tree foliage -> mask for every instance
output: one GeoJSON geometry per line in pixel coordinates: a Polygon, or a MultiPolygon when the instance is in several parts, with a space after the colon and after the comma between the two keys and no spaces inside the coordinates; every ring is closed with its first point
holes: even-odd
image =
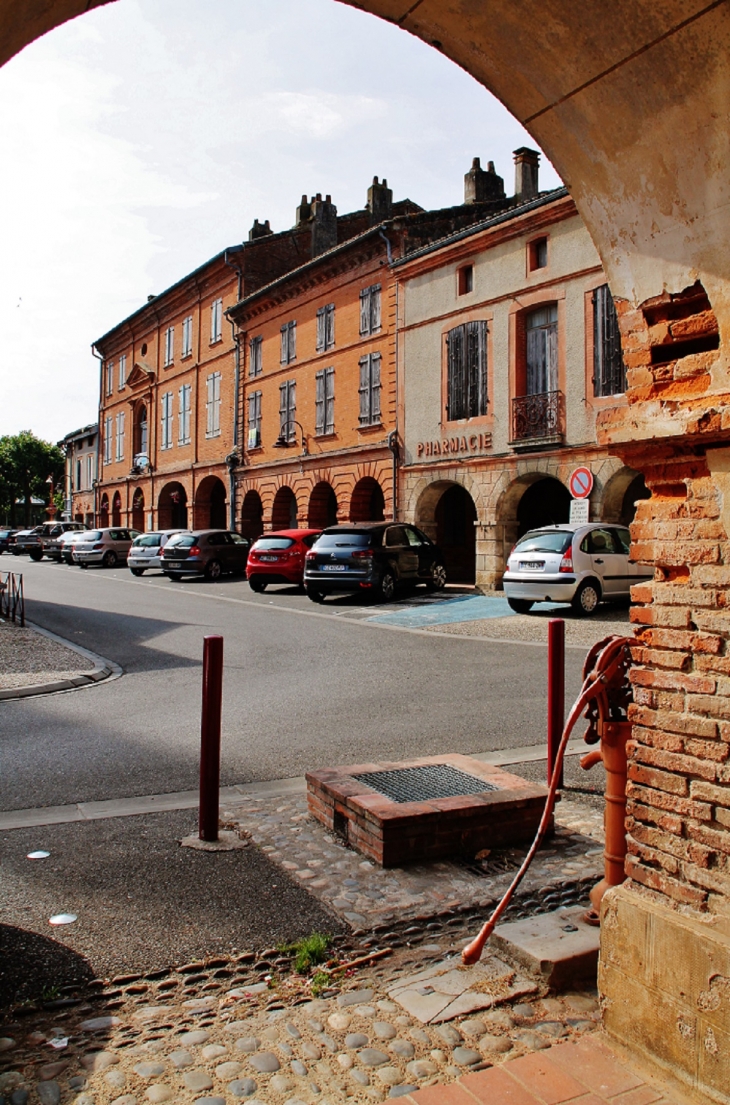
{"type": "Polygon", "coordinates": [[[31,525],[31,498],[36,497],[48,501],[50,490],[47,480],[51,476],[57,486],[63,483],[65,461],[63,452],[56,445],[38,438],[30,431],[23,431],[17,434],[0,437],[0,517],[6,518],[12,526],[22,522],[26,525],[31,525]]]}

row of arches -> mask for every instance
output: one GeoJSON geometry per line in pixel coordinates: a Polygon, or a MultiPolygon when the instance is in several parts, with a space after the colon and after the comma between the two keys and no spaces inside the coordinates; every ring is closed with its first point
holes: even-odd
{"type": "MultiPolygon", "coordinates": [[[[327,481],[319,481],[311,491],[302,516],[298,499],[293,489],[286,485],[280,487],[273,498],[269,527],[274,530],[304,527],[319,529],[336,524],[341,518],[341,509],[334,489],[327,481]]],[[[346,519],[352,522],[380,521],[385,519],[385,498],[380,484],[372,477],[364,477],[356,483],[351,496],[346,519]]],[[[264,508],[262,498],[257,490],[248,490],[242,502],[240,532],[244,536],[254,539],[264,532],[264,508]]]]}
{"type": "MultiPolygon", "coordinates": [[[[202,528],[228,528],[228,505],[225,485],[218,477],[208,476],[197,487],[191,511],[186,489],[181,482],[173,481],[162,487],[157,499],[157,527],[161,529],[197,527],[202,528]]],[[[145,522],[147,506],[143,489],[137,486],[133,493],[129,517],[123,520],[123,508],[121,492],[116,490],[110,502],[107,492],[102,495],[99,508],[100,518],[99,524],[103,527],[128,525],[141,532],[147,528],[145,522]]]]}

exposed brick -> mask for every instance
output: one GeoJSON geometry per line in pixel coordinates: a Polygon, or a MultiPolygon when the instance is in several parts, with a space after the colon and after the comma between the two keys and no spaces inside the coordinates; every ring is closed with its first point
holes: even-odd
{"type": "Polygon", "coordinates": [[[695,717],[689,714],[674,714],[667,711],[652,710],[634,703],[629,708],[629,719],[642,725],[676,733],[686,734],[713,739],[718,735],[718,724],[712,719],[704,717],[695,717]]]}
{"type": "Polygon", "coordinates": [[[658,672],[654,670],[632,669],[630,673],[631,682],[635,685],[648,686],[673,690],[681,688],[691,694],[700,695],[711,695],[715,691],[716,681],[713,677],[688,675],[671,672],[658,672]]]}
{"type": "Polygon", "coordinates": [[[676,734],[666,733],[660,730],[648,729],[635,725],[632,731],[633,740],[627,743],[627,751],[630,757],[635,757],[636,749],[642,745],[680,753],[684,750],[684,741],[682,737],[676,734]]]}
{"type": "Polygon", "coordinates": [[[627,854],[626,863],[626,872],[629,877],[649,888],[656,890],[678,902],[700,909],[707,903],[707,892],[685,884],[665,873],[647,867],[641,864],[636,857],[627,854]]]}
{"type": "Polygon", "coordinates": [[[657,582],[653,585],[654,593],[654,601],[659,604],[673,605],[716,606],[716,591],[700,587],[680,586],[670,583],[657,582]]]}
{"type": "Polygon", "coordinates": [[[730,657],[726,656],[703,656],[695,656],[695,664],[699,670],[720,673],[730,676],[730,657]]]}
{"type": "Polygon", "coordinates": [[[662,811],[635,801],[630,801],[627,805],[627,809],[630,816],[643,823],[656,824],[666,832],[681,836],[684,824],[683,819],[677,815],[662,811]]]}
{"type": "Polygon", "coordinates": [[[627,832],[640,844],[673,857],[678,860],[685,860],[693,863],[701,867],[708,867],[713,854],[713,848],[696,842],[684,840],[673,834],[665,833],[657,827],[652,827],[637,821],[630,817],[627,822],[627,832]]]}
{"type": "MultiPolygon", "coordinates": [[[[658,748],[649,748],[636,745],[633,750],[633,756],[642,763],[664,769],[669,772],[683,773],[687,775],[698,775],[703,779],[710,781],[715,781],[717,770],[715,763],[697,760],[690,756],[684,755],[658,748]]],[[[679,790],[675,793],[687,793],[679,790]]],[[[660,789],[668,789],[666,786],[660,789]]]]}
{"type": "Polygon", "coordinates": [[[630,763],[628,767],[628,778],[634,782],[681,796],[686,796],[689,792],[689,785],[686,778],[635,763],[630,763]]]}
{"type": "Polygon", "coordinates": [[[730,833],[726,832],[722,829],[718,829],[707,826],[689,822],[686,827],[686,831],[689,837],[714,850],[722,852],[726,854],[730,854],[730,833]]]}
{"type": "Polygon", "coordinates": [[[685,751],[687,755],[695,757],[699,760],[707,760],[712,761],[717,764],[724,763],[730,755],[730,745],[724,742],[714,741],[706,741],[689,739],[685,739],[685,751]]]}
{"type": "Polygon", "coordinates": [[[649,629],[644,632],[643,638],[646,644],[654,648],[667,648],[688,649],[696,653],[706,653],[715,655],[722,651],[724,640],[721,636],[688,631],[665,629],[649,629]]]}
{"type": "Polygon", "coordinates": [[[634,798],[641,803],[661,809],[692,817],[699,821],[708,822],[712,820],[712,806],[693,797],[689,798],[673,794],[663,790],[654,789],[639,785],[630,779],[627,783],[627,796],[634,798]]]}
{"type": "Polygon", "coordinates": [[[730,787],[723,787],[705,781],[697,780],[690,783],[690,794],[693,799],[710,802],[719,806],[730,809],[730,787]]]}
{"type": "Polygon", "coordinates": [[[670,670],[682,671],[690,666],[691,657],[689,652],[684,653],[674,650],[663,650],[643,648],[639,646],[631,646],[631,654],[634,662],[646,666],[652,666],[670,670]]]}
{"type": "Polygon", "coordinates": [[[730,829],[730,811],[718,807],[715,811],[715,820],[720,824],[730,829]]]}
{"type": "Polygon", "coordinates": [[[726,870],[710,870],[685,861],[681,866],[682,876],[688,881],[706,890],[713,890],[724,897],[727,895],[728,877],[726,870]]]}
{"type": "Polygon", "coordinates": [[[702,715],[706,715],[720,719],[730,719],[730,699],[704,694],[689,694],[687,700],[687,706],[690,711],[702,715]]]}
{"type": "Polygon", "coordinates": [[[630,608],[630,619],[632,623],[677,628],[689,628],[691,621],[691,613],[689,609],[678,607],[661,607],[657,606],[645,607],[638,606],[630,608]]]}

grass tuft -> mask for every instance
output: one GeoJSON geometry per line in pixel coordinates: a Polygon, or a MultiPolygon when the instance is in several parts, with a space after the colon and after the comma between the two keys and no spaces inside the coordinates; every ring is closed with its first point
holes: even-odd
{"type": "Polygon", "coordinates": [[[294,956],[294,969],[302,975],[328,958],[328,950],[332,939],[329,935],[314,933],[290,944],[282,945],[277,949],[282,953],[294,956]]]}

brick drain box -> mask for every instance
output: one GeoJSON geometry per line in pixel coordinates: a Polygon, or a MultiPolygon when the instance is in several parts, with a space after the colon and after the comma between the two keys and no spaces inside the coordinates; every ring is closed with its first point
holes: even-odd
{"type": "Polygon", "coordinates": [[[358,851],[384,868],[460,856],[473,857],[480,849],[506,847],[533,841],[547,798],[547,788],[470,757],[450,754],[400,762],[369,763],[310,772],[306,774],[308,805],[311,815],[358,851]]]}

